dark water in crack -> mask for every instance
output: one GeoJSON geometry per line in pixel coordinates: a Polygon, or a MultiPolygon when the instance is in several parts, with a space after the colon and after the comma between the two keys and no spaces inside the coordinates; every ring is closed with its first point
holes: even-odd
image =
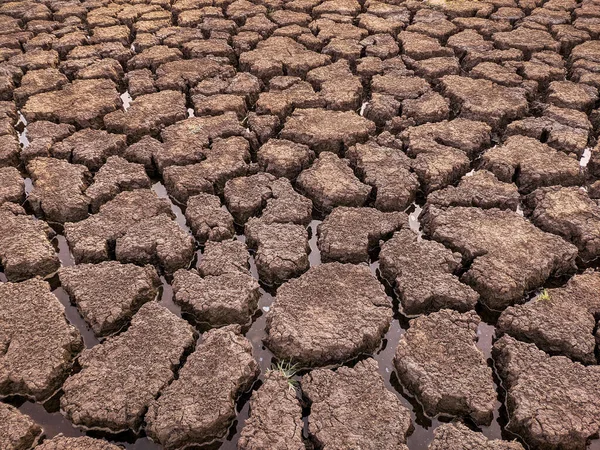
{"type": "MultiPolygon", "coordinates": [[[[421,406],[400,384],[393,368],[393,357],[399,341],[408,328],[408,319],[397,311],[398,300],[389,288],[387,293],[393,298],[396,313],[380,349],[372,357],[379,363],[379,372],[383,378],[386,388],[393,392],[410,411],[415,431],[408,437],[407,444],[411,450],[425,450],[434,438],[434,429],[451,418],[430,418],[425,415],[421,406]]],[[[98,435],[73,426],[58,410],[59,392],[53,399],[41,404],[18,398],[6,399],[43,426],[47,439],[61,433],[67,436],[82,436],[87,434],[96,437],[103,437],[130,450],[158,450],[163,448],[144,436],[126,436],[98,435]]],[[[261,375],[254,385],[253,391],[261,385],[264,375],[276,359],[263,342],[266,336],[266,314],[270,309],[275,297],[274,289],[262,286],[258,309],[245,335],[252,343],[254,355],[260,367],[261,375]]],[[[210,444],[195,447],[204,450],[235,450],[242,429],[249,415],[249,400],[251,392],[247,392],[237,401],[237,416],[227,436],[210,444]]],[[[55,275],[50,281],[54,294],[64,306],[67,320],[79,329],[87,349],[100,342],[85,322],[58,281],[55,275]]],[[[498,386],[499,397],[494,413],[494,420],[490,426],[476,428],[471,423],[471,428],[478,429],[489,438],[515,439],[512,435],[503,429],[506,423],[506,413],[502,402],[505,392],[498,386]]],[[[478,340],[477,344],[492,368],[491,349],[495,333],[495,326],[482,320],[477,331],[478,340]]],[[[181,318],[181,308],[173,302],[173,289],[166,277],[162,276],[157,301],[181,318]]],[[[321,264],[321,255],[317,245],[317,228],[322,220],[312,220],[308,226],[310,251],[309,258],[311,267],[321,264]]],[[[158,182],[151,186],[158,196],[169,201],[177,222],[184,231],[191,233],[181,208],[171,201],[162,183],[158,182]]],[[[75,263],[63,234],[57,234],[53,241],[62,266],[71,266],[75,263]]],[[[420,234],[420,225],[418,218],[421,208],[415,204],[409,211],[409,226],[415,232],[420,234]]],[[[384,283],[379,274],[379,261],[373,260],[369,265],[372,273],[384,283]]],[[[254,259],[250,256],[250,270],[253,277],[259,279],[254,259]]],[[[600,450],[600,440],[593,440],[587,448],[594,450],[600,450]]],[[[6,277],[0,271],[0,282],[7,282],[6,277]]],[[[202,256],[202,250],[198,250],[196,265],[202,256]]],[[[236,238],[245,243],[245,236],[239,234],[236,238]]],[[[28,178],[25,184],[31,188],[31,182],[28,178]]],[[[306,425],[308,419],[303,417],[306,425]]]]}

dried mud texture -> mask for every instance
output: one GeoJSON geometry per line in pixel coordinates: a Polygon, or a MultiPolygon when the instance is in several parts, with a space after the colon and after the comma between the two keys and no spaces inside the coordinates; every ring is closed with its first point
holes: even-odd
{"type": "Polygon", "coordinates": [[[267,316],[267,336],[266,343],[271,351],[279,358],[293,361],[305,366],[321,366],[344,362],[362,353],[370,353],[376,349],[389,326],[392,316],[391,301],[385,294],[383,287],[371,273],[367,266],[335,263],[329,263],[310,268],[305,274],[284,284],[278,289],[275,301],[267,316]]]}
{"type": "Polygon", "coordinates": [[[433,431],[435,436],[427,450],[463,450],[467,449],[490,450],[524,450],[524,447],[516,441],[510,442],[494,439],[494,440],[486,438],[482,433],[472,431],[460,422],[446,424],[442,424],[433,431]]]}
{"type": "Polygon", "coordinates": [[[523,136],[511,136],[501,145],[493,148],[484,153],[482,157],[482,168],[493,172],[499,180],[507,183],[513,181],[517,184],[521,193],[527,194],[540,187],[555,185],[571,186],[581,184],[583,177],[578,161],[561,152],[557,151],[535,139],[523,136]]]}
{"type": "Polygon", "coordinates": [[[252,316],[256,311],[260,295],[258,282],[247,272],[236,271],[226,272],[216,275],[206,275],[202,277],[195,271],[178,270],[174,275],[173,288],[175,295],[174,302],[181,306],[182,310],[192,316],[198,323],[206,323],[214,327],[232,324],[246,325],[251,322],[252,316]]]}
{"type": "Polygon", "coordinates": [[[600,288],[600,273],[589,270],[582,274],[573,276],[564,287],[545,290],[545,296],[539,296],[525,304],[507,308],[499,318],[497,326],[499,331],[510,335],[526,342],[533,342],[541,349],[552,355],[564,355],[586,364],[596,364],[595,348],[596,344],[595,336],[596,322],[595,318],[600,314],[600,304],[597,293],[600,288]]]}
{"type": "Polygon", "coordinates": [[[372,188],[364,184],[355,176],[350,166],[350,162],[345,159],[341,159],[331,152],[322,152],[310,168],[303,171],[297,179],[297,186],[302,193],[312,200],[317,209],[325,213],[329,212],[337,206],[362,206],[366,202],[372,188]]]}
{"type": "Polygon", "coordinates": [[[433,416],[439,414],[469,417],[477,424],[486,425],[491,423],[496,399],[496,391],[492,376],[492,369],[488,367],[484,355],[476,346],[476,333],[480,320],[474,311],[463,313],[450,310],[442,310],[437,312],[411,320],[409,329],[401,338],[395,353],[394,364],[400,381],[416,396],[428,415],[433,416]]]}
{"type": "Polygon", "coordinates": [[[575,187],[556,187],[541,188],[535,191],[526,198],[526,204],[532,209],[531,221],[542,230],[556,234],[578,246],[580,257],[585,260],[591,260],[600,256],[600,208],[596,202],[589,198],[585,190],[575,187]]]}
{"type": "Polygon", "coordinates": [[[491,127],[485,123],[460,118],[445,122],[431,123],[409,128],[402,132],[400,136],[409,157],[414,158],[412,162],[412,168],[417,175],[426,194],[456,182],[470,170],[471,159],[491,144],[491,127]]]}
{"type": "Polygon", "coordinates": [[[115,337],[108,338],[105,342],[83,352],[78,360],[82,370],[71,376],[63,385],[64,394],[60,400],[61,410],[74,424],[90,428],[100,428],[117,432],[129,429],[137,430],[148,406],[174,377],[173,369],[177,368],[184,353],[192,348],[194,341],[194,330],[188,323],[174,315],[169,310],[155,302],[150,302],[143,305],[133,318],[130,327],[123,333],[115,337]]]}
{"type": "Polygon", "coordinates": [[[34,445],[42,435],[42,428],[28,416],[20,412],[14,407],[4,403],[0,403],[0,448],[8,450],[27,450],[34,447],[34,445]]]}
{"type": "Polygon", "coordinates": [[[482,302],[491,309],[501,310],[518,300],[527,292],[543,285],[548,278],[554,275],[570,272],[574,267],[577,250],[575,246],[552,234],[541,231],[515,212],[495,209],[483,210],[478,208],[452,207],[444,210],[432,205],[423,219],[425,233],[433,239],[462,254],[464,260],[470,264],[469,268],[461,277],[461,281],[469,285],[480,294],[482,302]]]}
{"type": "Polygon", "coordinates": [[[301,171],[309,167],[314,158],[314,153],[308,146],[283,139],[270,139],[257,151],[257,161],[261,169],[277,177],[286,177],[290,179],[295,179],[301,171]]]}
{"type": "Polygon", "coordinates": [[[408,216],[401,212],[382,212],[373,208],[360,208],[338,207],[332,211],[318,227],[318,246],[321,252],[321,256],[324,261],[338,261],[344,263],[352,263],[369,262],[369,251],[377,247],[380,240],[390,235],[404,226],[408,226],[408,216]]]}
{"type": "Polygon", "coordinates": [[[115,111],[104,116],[104,122],[108,131],[115,133],[122,133],[127,135],[130,139],[137,140],[144,135],[157,135],[161,129],[170,125],[187,117],[187,112],[185,104],[185,97],[182,93],[167,90],[138,97],[133,101],[127,111],[115,111]]]}
{"type": "Polygon", "coordinates": [[[226,433],[231,421],[235,418],[235,403],[238,396],[249,389],[258,375],[259,368],[252,355],[252,344],[241,335],[239,326],[229,326],[206,332],[196,350],[188,358],[177,379],[163,391],[162,395],[151,403],[146,414],[147,432],[151,438],[161,443],[165,449],[175,449],[191,444],[197,444],[221,437],[226,433]]]}
{"type": "Polygon", "coordinates": [[[6,202],[22,203],[25,198],[25,191],[24,180],[17,168],[11,167],[6,167],[4,168],[0,168],[0,206],[6,202]]]}
{"type": "Polygon", "coordinates": [[[104,440],[96,439],[87,436],[79,437],[67,437],[60,435],[45,441],[35,448],[41,450],[117,450],[122,448],[104,440]]]}
{"type": "Polygon", "coordinates": [[[73,164],[53,158],[35,158],[26,166],[33,183],[33,188],[27,199],[36,214],[43,217],[49,222],[56,222],[60,223],[80,221],[88,217],[90,199],[85,193],[91,179],[91,174],[85,166],[73,164]]]}
{"type": "Polygon", "coordinates": [[[325,151],[339,154],[345,149],[359,142],[366,141],[370,135],[374,133],[376,128],[374,123],[351,111],[332,111],[320,109],[310,108],[306,109],[296,109],[286,122],[280,134],[280,139],[285,139],[308,146],[318,154],[325,151]]]}
{"type": "Polygon", "coordinates": [[[92,171],[98,171],[107,161],[110,156],[116,155],[120,155],[124,152],[126,145],[126,138],[122,135],[108,133],[103,130],[83,129],[52,145],[50,152],[52,157],[66,159],[75,164],[82,164],[92,171]]]}
{"type": "Polygon", "coordinates": [[[37,276],[44,277],[53,273],[60,267],[60,262],[50,241],[55,233],[46,223],[26,214],[20,206],[9,207],[10,204],[6,203],[0,207],[0,261],[5,275],[9,281],[19,281],[37,276]]]}
{"type": "Polygon", "coordinates": [[[255,49],[244,53],[240,57],[239,61],[242,70],[247,71],[264,80],[280,75],[286,74],[292,76],[300,76],[304,75],[311,69],[325,65],[330,62],[330,56],[317,53],[309,50],[304,46],[296,42],[292,38],[281,36],[273,36],[263,41],[259,42],[255,49]]]}
{"type": "Polygon", "coordinates": [[[460,253],[453,252],[437,242],[425,240],[420,240],[416,234],[410,230],[405,229],[395,233],[392,238],[381,244],[381,250],[379,255],[380,269],[383,277],[394,286],[399,298],[403,313],[410,316],[432,312],[446,308],[464,312],[475,308],[479,295],[474,290],[459,281],[458,274],[462,267],[460,253]]]}
{"type": "Polygon", "coordinates": [[[402,211],[414,201],[419,187],[417,175],[411,172],[411,160],[400,150],[379,145],[371,140],[364,144],[358,144],[352,147],[346,152],[345,157],[350,160],[351,165],[357,172],[362,181],[374,188],[375,198],[374,207],[383,211],[402,211]]]}
{"type": "Polygon", "coordinates": [[[161,214],[137,223],[130,226],[123,236],[117,238],[115,250],[116,259],[124,263],[133,263],[141,265],[148,264],[159,266],[167,273],[173,273],[179,269],[189,267],[194,254],[195,246],[194,239],[187,233],[172,219],[170,214],[161,214]]]}
{"type": "Polygon", "coordinates": [[[19,283],[0,283],[0,360],[0,396],[16,395],[32,398],[38,401],[46,400],[58,390],[69,374],[75,357],[83,348],[83,342],[78,330],[67,322],[64,313],[64,308],[56,297],[51,293],[49,284],[37,278],[19,283]]]}
{"type": "Polygon", "coordinates": [[[317,369],[305,375],[301,382],[303,394],[311,401],[311,413],[308,420],[308,430],[311,437],[320,446],[327,448],[358,448],[368,450],[382,449],[407,450],[406,438],[413,428],[409,410],[403,406],[395,394],[387,390],[381,376],[378,372],[379,367],[376,361],[370,358],[360,362],[355,367],[341,367],[334,371],[329,369],[317,369]]]}
{"type": "Polygon", "coordinates": [[[586,367],[563,356],[552,357],[540,350],[535,345],[518,341],[509,336],[504,336],[494,344],[493,353],[496,367],[507,391],[507,408],[511,419],[508,426],[511,431],[518,433],[530,447],[544,449],[585,449],[587,439],[598,432],[600,425],[598,411],[600,407],[600,379],[597,366],[586,367]]]}
{"type": "MultiPolygon", "coordinates": [[[[153,191],[144,189],[121,193],[101,207],[98,213],[81,222],[65,224],[65,235],[74,258],[77,263],[96,263],[109,259],[110,252],[117,239],[125,235],[135,225],[143,222],[161,214],[171,214],[170,205],[164,200],[159,199],[153,191]]],[[[152,238],[141,243],[151,245],[152,238]]],[[[131,240],[136,236],[132,235],[131,240]]]]}
{"type": "Polygon", "coordinates": [[[196,266],[201,276],[206,276],[211,275],[216,276],[228,273],[249,273],[249,260],[250,256],[246,246],[242,241],[233,240],[235,241],[213,242],[206,242],[200,263],[196,266]]]}
{"type": "Polygon", "coordinates": [[[204,243],[208,241],[220,241],[230,239],[235,235],[234,222],[233,218],[229,211],[222,208],[220,198],[214,195],[203,193],[189,198],[187,204],[185,212],[185,216],[195,237],[200,243],[204,243]]]}
{"type": "Polygon", "coordinates": [[[107,261],[96,265],[90,264],[84,264],[61,268],[58,273],[61,284],[77,307],[83,317],[97,336],[106,336],[119,331],[128,324],[133,316],[144,303],[154,300],[157,294],[160,281],[153,266],[138,267],[132,264],[123,264],[113,261],[107,261]]]}
{"type": "Polygon", "coordinates": [[[111,200],[121,192],[151,187],[151,181],[147,175],[143,165],[129,162],[118,156],[112,156],[107,159],[106,162],[95,175],[93,184],[86,190],[85,194],[90,200],[90,204],[92,213],[97,213],[102,205],[111,200]]]}
{"type": "Polygon", "coordinates": [[[302,417],[302,408],[297,398],[296,388],[281,370],[269,370],[265,375],[263,383],[259,389],[253,392],[250,401],[250,415],[242,429],[238,443],[238,450],[261,450],[267,448],[275,450],[306,450],[302,435],[303,426],[302,417]]]}
{"type": "Polygon", "coordinates": [[[308,242],[308,233],[304,226],[291,223],[266,223],[259,219],[252,219],[245,225],[245,232],[248,246],[256,249],[255,258],[256,265],[261,281],[269,285],[282,282],[286,280],[299,275],[309,268],[308,254],[310,250],[308,242]]]}
{"type": "Polygon", "coordinates": [[[118,93],[113,82],[104,79],[76,80],[69,84],[63,86],[61,90],[37,94],[30,97],[21,111],[29,123],[39,120],[71,124],[84,128],[88,127],[99,128],[103,125],[103,116],[119,108],[121,104],[118,93]]]}
{"type": "Polygon", "coordinates": [[[494,174],[485,170],[474,171],[472,175],[463,177],[457,186],[448,186],[447,188],[433,192],[427,197],[427,203],[443,207],[455,206],[474,207],[485,209],[495,208],[516,211],[520,202],[520,197],[516,185],[499,181],[494,174]]]}
{"type": "MultiPolygon", "coordinates": [[[[201,151],[201,156],[195,157],[190,161],[182,160],[177,162],[188,165],[177,166],[173,165],[164,168],[163,175],[166,188],[174,198],[182,204],[191,196],[203,193],[222,192],[227,181],[233,178],[247,175],[254,172],[254,167],[250,162],[249,145],[247,139],[237,136],[225,139],[215,139],[210,149],[204,147],[201,151]],[[207,158],[196,164],[196,159],[200,159],[207,158]]],[[[166,150],[160,154],[167,160],[174,155],[169,156],[174,144],[167,143],[165,146],[166,150]]],[[[184,151],[187,158],[190,154],[189,143],[185,143],[177,152],[184,151]]],[[[158,158],[159,170],[164,160],[158,158]]]]}
{"type": "Polygon", "coordinates": [[[520,118],[528,112],[528,104],[524,90],[505,87],[487,80],[470,78],[456,75],[449,75],[442,78],[441,82],[444,92],[460,112],[460,117],[485,122],[496,130],[513,120],[520,118]]]}

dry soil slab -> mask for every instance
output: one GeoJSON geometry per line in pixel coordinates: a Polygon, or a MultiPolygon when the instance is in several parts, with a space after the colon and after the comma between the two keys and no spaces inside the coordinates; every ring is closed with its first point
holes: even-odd
{"type": "Polygon", "coordinates": [[[114,261],[107,261],[97,264],[84,264],[68,267],[64,267],[59,270],[59,278],[62,286],[76,305],[83,317],[97,336],[106,336],[118,331],[130,322],[131,318],[143,304],[155,299],[160,283],[156,270],[151,266],[140,267],[132,264],[124,264],[114,261]]]}
{"type": "Polygon", "coordinates": [[[469,417],[478,424],[488,424],[492,421],[496,395],[492,374],[492,369],[488,367],[483,353],[476,346],[476,334],[480,319],[474,311],[462,313],[451,310],[443,310],[411,320],[409,329],[402,337],[395,352],[394,363],[401,382],[416,396],[428,415],[433,416],[438,414],[469,417]]]}
{"type": "Polygon", "coordinates": [[[462,268],[460,253],[453,252],[437,242],[425,240],[420,240],[416,234],[410,230],[405,229],[395,233],[391,239],[382,243],[379,258],[382,276],[396,288],[404,314],[411,316],[427,313],[446,308],[464,312],[475,308],[479,295],[473,289],[462,283],[456,275],[462,268]]]}
{"type": "Polygon", "coordinates": [[[411,170],[411,161],[402,150],[379,145],[371,140],[364,144],[357,144],[349,148],[345,155],[357,172],[363,182],[375,188],[375,200],[374,207],[383,211],[401,211],[414,201],[419,185],[418,177],[411,170]]]}
{"type": "Polygon", "coordinates": [[[267,345],[279,358],[289,360],[308,366],[319,366],[342,363],[362,353],[370,353],[376,349],[389,326],[392,316],[391,301],[385,294],[383,287],[371,273],[367,266],[335,263],[329,263],[313,267],[298,278],[286,282],[278,289],[276,299],[267,316],[267,345]]]}
{"type": "Polygon", "coordinates": [[[395,394],[387,390],[382,377],[378,372],[379,367],[376,361],[370,358],[360,362],[355,367],[341,367],[334,371],[329,369],[316,369],[303,377],[301,383],[303,392],[311,403],[311,411],[308,421],[308,431],[312,438],[322,447],[343,448],[359,448],[367,450],[384,449],[390,450],[407,449],[406,438],[413,428],[409,411],[400,401],[395,394]]]}
{"type": "Polygon", "coordinates": [[[237,397],[250,388],[259,372],[258,365],[252,355],[252,344],[241,335],[239,325],[210,330],[204,334],[202,342],[188,358],[178,375],[178,379],[166,388],[158,399],[151,402],[146,415],[146,429],[150,437],[161,444],[167,449],[174,449],[193,444],[200,444],[223,436],[236,414],[235,406],[237,397]]]}
{"type": "Polygon", "coordinates": [[[221,202],[218,196],[206,193],[202,193],[188,198],[185,214],[186,219],[195,237],[201,244],[210,241],[221,241],[233,238],[235,234],[234,224],[234,220],[230,212],[221,206],[221,202]]]}
{"type": "Polygon", "coordinates": [[[77,329],[68,323],[64,315],[64,308],[56,297],[51,293],[49,284],[37,278],[19,283],[8,283],[0,284],[0,301],[2,305],[0,309],[0,396],[18,395],[28,397],[40,401],[47,399],[57,391],[69,374],[75,357],[83,348],[83,341],[77,329]]]}
{"type": "Polygon", "coordinates": [[[509,428],[523,438],[528,445],[543,450],[565,448],[585,450],[588,438],[597,433],[600,427],[599,415],[600,403],[600,375],[598,366],[584,366],[562,356],[551,356],[540,350],[534,345],[518,341],[509,336],[504,336],[494,344],[493,353],[496,367],[507,391],[507,405],[510,418],[509,428]]]}
{"type": "Polygon", "coordinates": [[[11,167],[0,168],[0,205],[7,202],[21,203],[25,198],[24,180],[17,168],[11,167]]]}
{"type": "Polygon", "coordinates": [[[89,197],[84,193],[91,181],[91,174],[84,165],[70,164],[69,162],[53,158],[35,158],[26,166],[33,183],[33,188],[28,197],[28,202],[36,213],[50,222],[75,222],[87,218],[90,202],[89,197]]]}
{"type": "Polygon", "coordinates": [[[519,443],[515,441],[511,442],[500,440],[494,440],[486,438],[482,433],[474,432],[461,423],[442,424],[434,430],[434,438],[427,450],[463,450],[467,449],[490,450],[524,450],[523,446],[519,443]]]}
{"type": "Polygon", "coordinates": [[[110,443],[106,441],[85,436],[81,437],[67,437],[60,435],[45,441],[40,445],[35,448],[42,450],[116,450],[121,449],[121,447],[110,443]]]}
{"type": "Polygon", "coordinates": [[[306,449],[302,434],[303,425],[302,418],[302,408],[296,395],[296,388],[290,382],[284,373],[278,370],[270,370],[265,376],[264,381],[260,388],[252,394],[250,401],[250,416],[246,421],[238,442],[238,449],[243,450],[258,450],[266,448],[277,450],[302,450],[306,449]]]}
{"type": "Polygon", "coordinates": [[[171,214],[171,210],[168,202],[158,198],[154,192],[148,189],[140,189],[120,193],[112,200],[103,205],[97,213],[80,222],[65,224],[65,235],[76,262],[81,263],[96,263],[109,259],[111,249],[115,244],[117,239],[125,235],[134,226],[161,214],[171,214]]]}
{"type": "Polygon", "coordinates": [[[41,436],[42,432],[42,428],[28,416],[22,413],[14,407],[4,403],[0,403],[0,447],[9,450],[28,450],[34,447],[34,445],[41,436]]]}
{"type": "Polygon", "coordinates": [[[155,302],[150,302],[143,305],[131,321],[131,326],[122,334],[107,339],[104,343],[84,351],[78,360],[82,370],[69,378],[63,385],[64,394],[60,401],[62,411],[74,424],[88,428],[108,429],[116,433],[128,429],[137,430],[141,424],[144,413],[149,405],[174,377],[174,370],[178,367],[185,352],[191,349],[194,343],[194,330],[188,323],[174,315],[169,310],[155,302]]]}
{"type": "Polygon", "coordinates": [[[297,180],[297,186],[300,191],[313,201],[315,207],[322,212],[327,213],[337,206],[363,206],[366,202],[371,191],[371,187],[363,183],[355,176],[348,160],[340,158],[330,152],[322,152],[312,166],[300,173],[297,180]]]}
{"type": "Polygon", "coordinates": [[[433,192],[427,197],[427,203],[443,207],[453,206],[476,207],[484,209],[496,208],[501,209],[508,209],[516,211],[520,201],[520,197],[517,187],[512,183],[501,182],[494,174],[485,170],[478,170],[471,175],[467,175],[462,178],[457,186],[448,186],[447,188],[433,192]]]}
{"type": "Polygon", "coordinates": [[[401,212],[382,212],[373,208],[362,208],[336,207],[318,227],[318,244],[323,261],[338,261],[344,263],[352,263],[369,262],[369,251],[377,247],[380,240],[391,235],[395,231],[408,225],[408,216],[401,212]]]}
{"type": "Polygon", "coordinates": [[[591,260],[600,256],[600,208],[596,202],[590,199],[586,191],[577,187],[555,187],[539,188],[526,198],[526,205],[532,208],[531,221],[542,230],[556,234],[578,246],[580,257],[585,260],[591,260]]]}
{"type": "Polygon", "coordinates": [[[5,204],[0,209],[0,260],[5,276],[11,281],[18,281],[37,276],[43,277],[54,273],[61,265],[50,239],[56,234],[46,223],[26,214],[21,206],[5,204]]]}
{"type": "Polygon", "coordinates": [[[507,308],[498,319],[497,327],[500,332],[506,333],[521,340],[534,343],[541,349],[550,354],[564,355],[586,364],[596,364],[595,350],[596,344],[595,334],[596,322],[595,318],[600,312],[600,304],[597,293],[600,288],[600,273],[589,270],[582,274],[573,276],[564,287],[546,290],[544,295],[539,296],[525,304],[507,308]]]}
{"type": "Polygon", "coordinates": [[[515,212],[495,209],[484,210],[479,208],[457,207],[442,209],[431,206],[424,218],[424,229],[431,238],[462,254],[464,260],[473,263],[460,279],[480,294],[482,302],[490,308],[500,310],[520,299],[527,292],[543,285],[546,280],[553,275],[568,272],[573,269],[577,251],[576,247],[557,236],[540,230],[515,212]]]}

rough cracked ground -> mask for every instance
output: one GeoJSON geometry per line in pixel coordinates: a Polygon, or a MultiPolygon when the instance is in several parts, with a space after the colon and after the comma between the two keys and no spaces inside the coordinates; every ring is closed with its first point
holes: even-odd
{"type": "Polygon", "coordinates": [[[209,448],[227,450],[600,449],[600,368],[599,364],[600,257],[600,0],[0,0],[0,450],[85,450],[209,448]]]}

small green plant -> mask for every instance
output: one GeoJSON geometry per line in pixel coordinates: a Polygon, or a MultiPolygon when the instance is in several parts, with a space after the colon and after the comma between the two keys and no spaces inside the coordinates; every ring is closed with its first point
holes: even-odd
{"type": "Polygon", "coordinates": [[[543,301],[549,301],[551,298],[549,293],[546,288],[538,295],[538,300],[543,301]]]}
{"type": "Polygon", "coordinates": [[[288,362],[284,361],[280,361],[276,364],[273,364],[267,372],[278,372],[282,374],[287,380],[289,390],[295,393],[298,387],[298,382],[292,378],[296,375],[298,370],[298,366],[290,361],[288,362]]]}

